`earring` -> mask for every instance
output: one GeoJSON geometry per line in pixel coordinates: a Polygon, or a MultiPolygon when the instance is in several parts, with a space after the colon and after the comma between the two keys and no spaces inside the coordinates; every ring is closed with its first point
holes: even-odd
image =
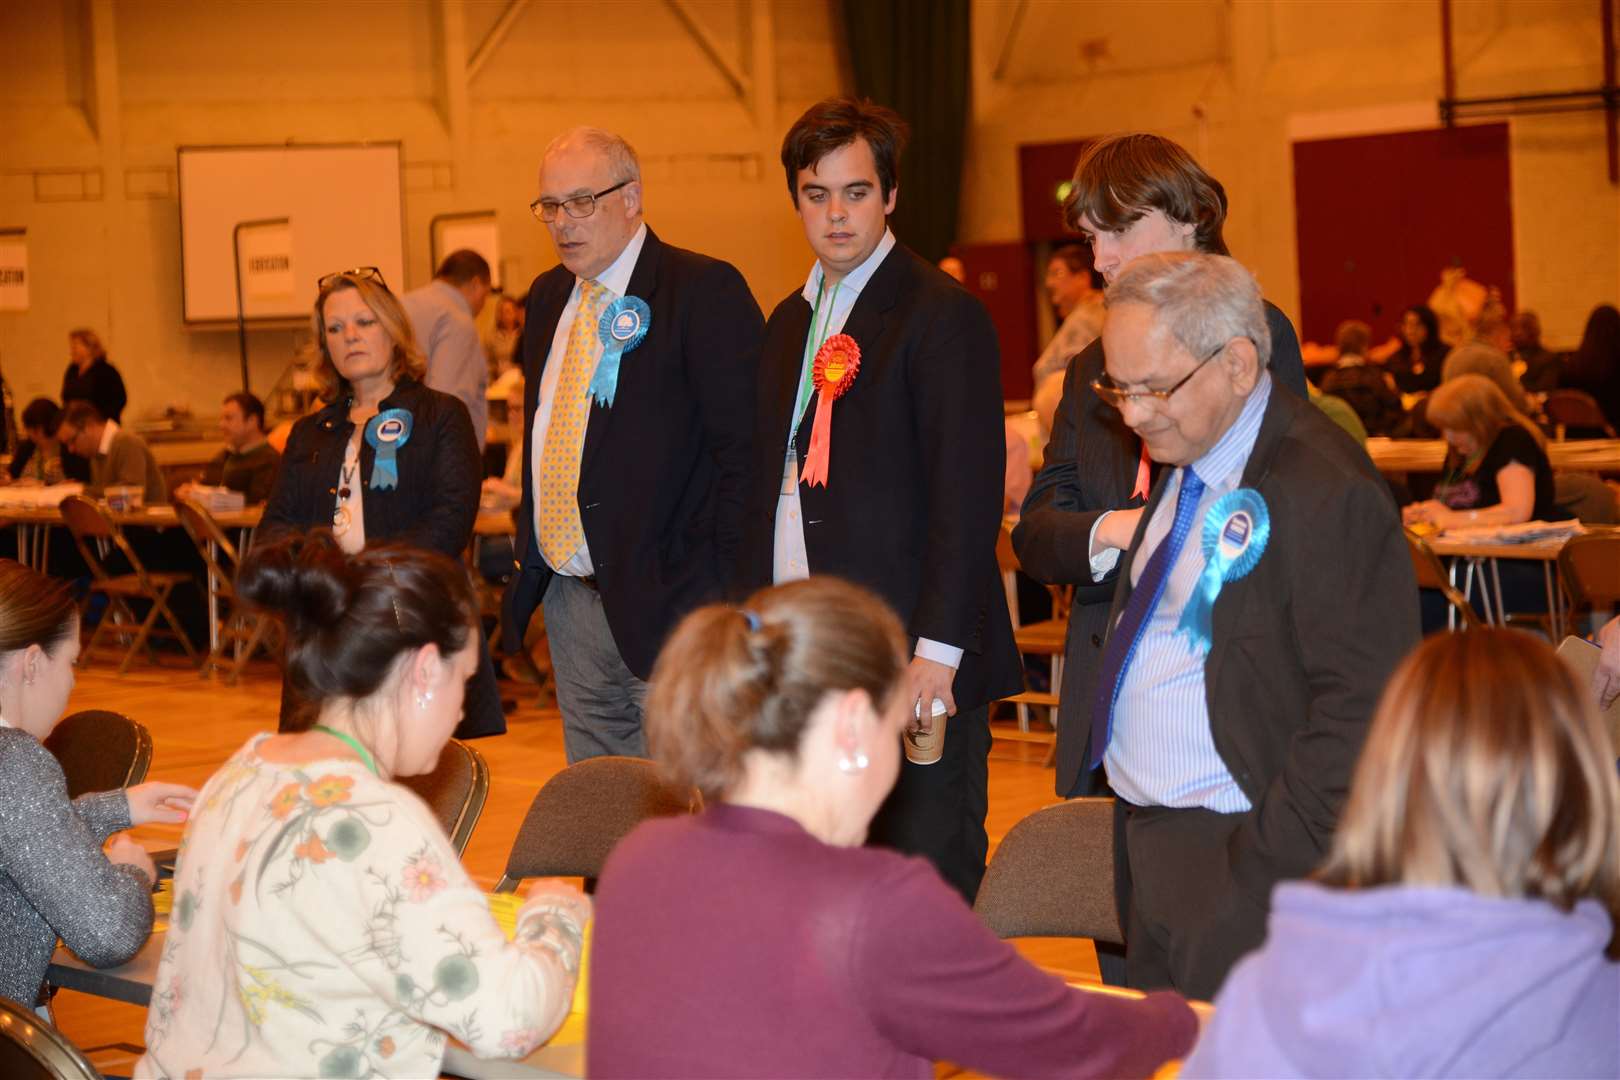
{"type": "Polygon", "coordinates": [[[846,774],[852,774],[863,771],[870,765],[869,759],[864,752],[857,751],[853,759],[846,754],[839,759],[838,766],[841,771],[846,774]]]}
{"type": "Polygon", "coordinates": [[[432,701],[433,695],[431,690],[418,692],[416,696],[416,703],[419,710],[425,710],[428,703],[432,701]]]}

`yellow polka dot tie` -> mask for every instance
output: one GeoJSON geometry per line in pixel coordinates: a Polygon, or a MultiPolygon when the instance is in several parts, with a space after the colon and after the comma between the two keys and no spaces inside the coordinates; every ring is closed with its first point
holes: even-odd
{"type": "Polygon", "coordinates": [[[591,403],[587,388],[600,353],[597,326],[603,302],[610,292],[595,280],[582,280],[578,307],[570,330],[552,404],[542,450],[537,481],[537,509],[539,544],[548,564],[558,569],[583,546],[584,536],[577,496],[581,454],[591,403]]]}

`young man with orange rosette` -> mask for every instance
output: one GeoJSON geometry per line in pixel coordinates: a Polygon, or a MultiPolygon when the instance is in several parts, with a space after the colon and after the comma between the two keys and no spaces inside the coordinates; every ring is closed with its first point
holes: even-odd
{"type": "MultiPolygon", "coordinates": [[[[997,341],[986,309],[951,278],[898,243],[886,225],[899,193],[896,166],[906,135],[905,123],[889,109],[849,99],[829,99],[810,108],[789,130],[781,150],[786,180],[816,260],[803,289],[782,300],[769,319],[760,371],[755,477],[742,579],[754,587],[820,574],[838,575],[876,591],[898,612],[915,647],[906,691],[929,727],[936,699],[946,712],[943,757],[933,765],[906,763],[894,791],[871,824],[869,842],[928,857],[946,880],[971,903],[985,870],[989,702],[1022,689],[1022,676],[995,559],[1002,499],[1004,440],[997,341]]],[[[865,768],[864,757],[852,754],[851,768],[865,768]]]]}

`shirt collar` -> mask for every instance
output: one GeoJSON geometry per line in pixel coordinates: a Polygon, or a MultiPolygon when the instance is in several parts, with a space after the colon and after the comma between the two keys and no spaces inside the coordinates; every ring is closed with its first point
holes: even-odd
{"type": "MultiPolygon", "coordinates": [[[[644,244],[647,233],[647,227],[643,221],[618,257],[604,271],[595,278],[596,282],[613,293],[615,297],[621,297],[626,294],[631,276],[633,272],[644,244]]],[[[581,279],[576,276],[576,292],[581,279]]]]}
{"type": "Polygon", "coordinates": [[[103,435],[98,450],[99,455],[109,455],[113,440],[120,428],[116,420],[108,419],[105,423],[103,435]]]}
{"type": "Polygon", "coordinates": [[[1191,465],[1206,487],[1222,493],[1236,488],[1241,481],[1242,473],[1252,452],[1272,389],[1272,380],[1268,370],[1262,370],[1254,389],[1249,395],[1236,420],[1208,451],[1191,465]]]}
{"type": "MultiPolygon", "coordinates": [[[[897,243],[892,231],[886,228],[884,235],[875,249],[863,262],[844,277],[838,286],[841,293],[847,293],[852,302],[897,243]]],[[[802,294],[808,303],[815,307],[824,277],[824,271],[819,259],[812,265],[802,294]]]]}

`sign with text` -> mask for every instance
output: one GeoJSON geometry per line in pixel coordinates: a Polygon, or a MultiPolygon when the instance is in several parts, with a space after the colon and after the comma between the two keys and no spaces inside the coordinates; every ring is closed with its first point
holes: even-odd
{"type": "Polygon", "coordinates": [[[29,306],[29,296],[26,243],[20,239],[0,238],[0,311],[26,311],[29,306]]]}
{"type": "Polygon", "coordinates": [[[291,226],[286,223],[245,228],[241,235],[241,268],[244,297],[259,300],[290,300],[295,292],[291,226]]]}

